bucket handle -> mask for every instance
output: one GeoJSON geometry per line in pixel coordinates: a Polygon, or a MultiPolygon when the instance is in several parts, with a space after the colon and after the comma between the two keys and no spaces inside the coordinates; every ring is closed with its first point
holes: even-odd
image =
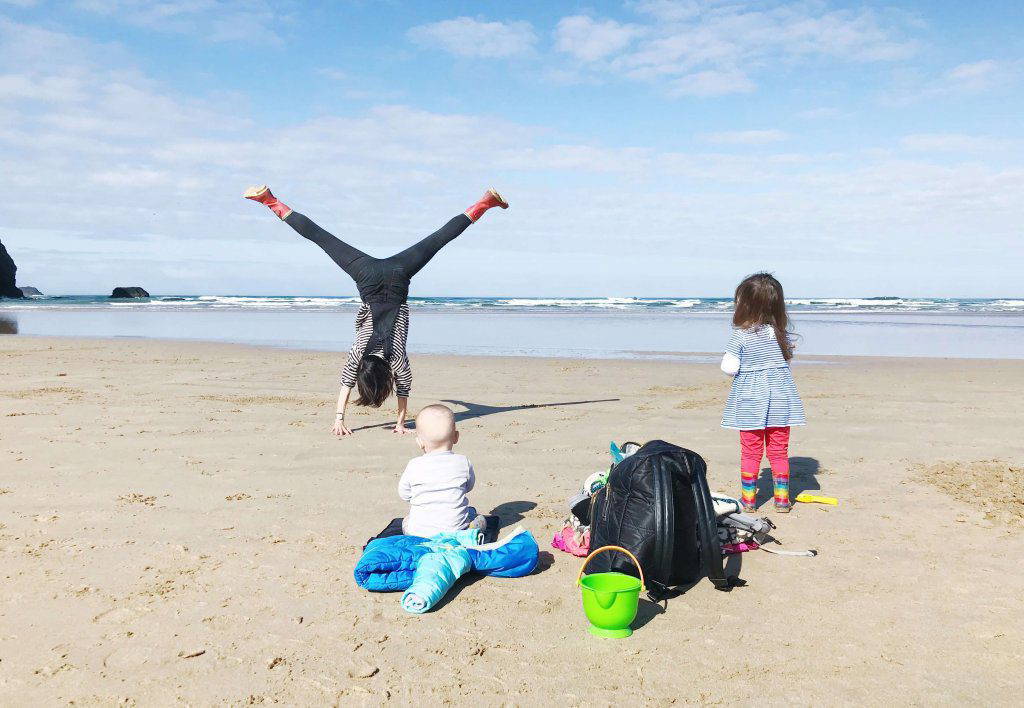
{"type": "Polygon", "coordinates": [[[577,579],[577,585],[581,581],[587,565],[592,558],[598,554],[605,551],[612,550],[621,552],[627,555],[634,563],[639,571],[642,590],[646,590],[646,585],[642,568],[635,556],[628,550],[619,546],[613,545],[606,545],[591,552],[584,560],[577,579]]]}

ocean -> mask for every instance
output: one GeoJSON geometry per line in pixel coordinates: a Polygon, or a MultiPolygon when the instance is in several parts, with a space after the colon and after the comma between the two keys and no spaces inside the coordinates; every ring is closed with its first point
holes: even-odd
{"type": "MultiPolygon", "coordinates": [[[[410,297],[413,321],[408,348],[414,353],[603,358],[649,358],[710,361],[728,339],[731,299],[690,297],[455,297],[410,297]]],[[[47,296],[18,300],[0,300],[0,333],[43,336],[123,337],[201,340],[320,350],[346,350],[352,342],[352,316],[360,303],[356,297],[209,295],[162,295],[140,300],[111,300],[104,296],[47,296]]],[[[995,358],[1024,358],[1024,298],[906,298],[894,297],[794,298],[786,301],[798,338],[798,356],[830,355],[995,358]]]]}

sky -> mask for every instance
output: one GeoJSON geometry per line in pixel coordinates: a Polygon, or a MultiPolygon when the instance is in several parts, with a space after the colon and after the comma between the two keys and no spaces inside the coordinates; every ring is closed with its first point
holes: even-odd
{"type": "Polygon", "coordinates": [[[19,282],[52,293],[105,293],[117,285],[141,285],[155,294],[353,294],[354,286],[322,253],[241,193],[251,184],[268,183],[283,201],[369,254],[389,256],[436,229],[493,185],[511,202],[510,210],[489,212],[416,277],[413,295],[727,296],[750,271],[772,270],[792,296],[1024,296],[1024,4],[1011,0],[984,3],[694,0],[631,0],[624,2],[451,2],[248,0],[0,0],[0,237],[19,264],[19,282]]]}

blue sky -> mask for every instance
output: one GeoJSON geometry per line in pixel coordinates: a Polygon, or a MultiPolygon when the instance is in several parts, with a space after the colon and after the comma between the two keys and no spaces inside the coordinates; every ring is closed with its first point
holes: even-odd
{"type": "Polygon", "coordinates": [[[792,295],[1020,296],[1024,291],[1024,127],[1024,9],[1016,2],[986,2],[983,11],[955,2],[749,2],[700,0],[573,3],[333,2],[202,0],[0,0],[0,236],[19,262],[21,281],[49,292],[92,293],[134,283],[159,293],[352,294],[353,288],[323,255],[240,194],[249,183],[268,182],[285,201],[370,253],[387,256],[437,227],[493,183],[510,199],[512,210],[489,214],[416,278],[415,295],[727,295],[745,273],[774,270],[792,295]]]}

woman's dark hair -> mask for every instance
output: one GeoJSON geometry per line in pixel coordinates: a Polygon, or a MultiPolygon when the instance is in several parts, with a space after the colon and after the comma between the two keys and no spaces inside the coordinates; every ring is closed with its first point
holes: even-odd
{"type": "Polygon", "coordinates": [[[366,406],[376,408],[381,407],[394,391],[394,382],[390,364],[380,357],[373,355],[367,355],[362,358],[357,369],[356,381],[359,397],[354,403],[359,406],[366,406]]]}
{"type": "Polygon", "coordinates": [[[779,281],[766,271],[747,276],[737,287],[734,296],[734,305],[733,326],[742,329],[751,329],[761,326],[770,326],[774,329],[775,335],[785,360],[790,361],[793,355],[793,336],[790,331],[783,290],[779,281]]]}

